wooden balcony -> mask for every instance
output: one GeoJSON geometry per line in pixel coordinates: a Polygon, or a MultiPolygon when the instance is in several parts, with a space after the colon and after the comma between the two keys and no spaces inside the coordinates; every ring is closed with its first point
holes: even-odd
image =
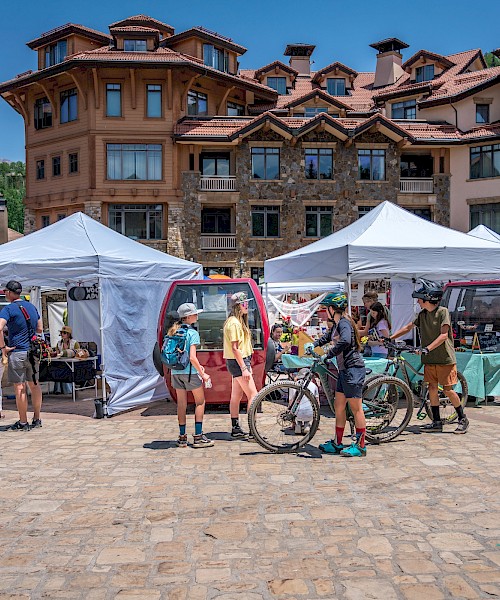
{"type": "Polygon", "coordinates": [[[221,192],[225,191],[232,192],[236,190],[235,180],[235,176],[215,176],[211,177],[205,176],[201,176],[200,181],[200,191],[215,192],[221,192]]]}
{"type": "Polygon", "coordinates": [[[205,250],[232,251],[236,251],[236,234],[201,234],[201,250],[205,250]]]}
{"type": "Polygon", "coordinates": [[[434,194],[434,183],[433,178],[400,178],[400,193],[409,193],[416,194],[414,193],[430,194],[434,194]]]}

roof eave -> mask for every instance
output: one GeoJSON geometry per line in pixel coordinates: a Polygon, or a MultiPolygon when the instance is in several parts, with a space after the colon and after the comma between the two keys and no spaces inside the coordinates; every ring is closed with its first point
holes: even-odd
{"type": "Polygon", "coordinates": [[[466,98],[476,93],[495,85],[500,82],[500,75],[496,75],[495,77],[470,88],[459,93],[445,96],[441,98],[432,99],[432,95],[429,99],[419,101],[418,104],[420,108],[427,108],[444,104],[448,104],[451,102],[456,102],[466,98]]]}

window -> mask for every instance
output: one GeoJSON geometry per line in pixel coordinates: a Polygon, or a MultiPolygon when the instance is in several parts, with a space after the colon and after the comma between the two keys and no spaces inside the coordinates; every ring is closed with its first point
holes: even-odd
{"type": "Polygon", "coordinates": [[[52,174],[54,177],[62,175],[61,174],[61,156],[57,156],[52,158],[52,174]]]}
{"type": "Polygon", "coordinates": [[[46,128],[52,126],[52,107],[47,97],[36,99],[34,107],[34,123],[37,130],[46,128]]]}
{"type": "Polygon", "coordinates": [[[69,172],[70,174],[79,172],[78,171],[78,153],[70,153],[68,157],[69,167],[69,172]]]}
{"type": "Polygon", "coordinates": [[[200,156],[200,162],[201,172],[204,177],[228,177],[230,172],[230,157],[229,153],[202,153],[200,156]]]}
{"type": "Polygon", "coordinates": [[[228,101],[227,104],[227,115],[230,116],[244,116],[245,114],[245,106],[243,105],[228,101]]]}
{"type": "Polygon", "coordinates": [[[64,219],[68,215],[64,214],[58,214],[57,217],[57,221],[60,221],[64,219]]]}
{"type": "Polygon", "coordinates": [[[124,41],[124,52],[147,52],[147,44],[146,40],[126,39],[124,41]]]}
{"type": "Polygon", "coordinates": [[[338,96],[342,96],[347,95],[346,93],[345,78],[327,78],[327,93],[331,95],[338,96]]]}
{"type": "Polygon", "coordinates": [[[122,117],[121,100],[121,84],[112,83],[108,83],[106,86],[106,117],[122,117]]]}
{"type": "Polygon", "coordinates": [[[273,206],[252,206],[252,237],[279,237],[279,219],[280,215],[279,211],[279,207],[273,206]]]}
{"type": "Polygon", "coordinates": [[[500,144],[490,145],[470,148],[470,178],[474,179],[500,176],[500,144]]]}
{"type": "Polygon", "coordinates": [[[156,205],[140,204],[132,205],[110,205],[109,210],[109,227],[114,230],[132,239],[162,239],[162,221],[163,209],[161,204],[156,205]]]}
{"type": "Polygon", "coordinates": [[[267,85],[278,92],[278,94],[283,95],[287,95],[286,81],[286,77],[267,77],[267,85]]]}
{"type": "Polygon", "coordinates": [[[280,178],[280,152],[279,148],[251,148],[252,166],[252,178],[256,179],[273,180],[280,178]]]}
{"type": "Polygon", "coordinates": [[[77,91],[74,87],[73,89],[63,91],[60,95],[60,122],[61,124],[73,121],[78,118],[78,102],[77,91]]]}
{"type": "Polygon", "coordinates": [[[304,116],[307,118],[316,116],[318,114],[323,113],[327,113],[328,109],[325,107],[305,107],[304,110],[304,116]]]}
{"type": "Polygon", "coordinates": [[[45,161],[43,160],[40,160],[36,161],[36,179],[39,180],[43,180],[45,177],[45,161]]]}
{"type": "Polygon", "coordinates": [[[392,119],[416,119],[416,99],[406,101],[394,103],[392,105],[392,119]]]}
{"type": "Polygon", "coordinates": [[[50,225],[50,216],[46,215],[42,215],[41,220],[41,224],[42,228],[44,228],[50,225]]]}
{"type": "Polygon", "coordinates": [[[333,230],[333,207],[306,206],[306,227],[305,233],[306,237],[324,237],[330,235],[333,230]]]}
{"type": "MultiPolygon", "coordinates": [[[[206,278],[212,275],[224,275],[227,277],[232,278],[232,271],[233,271],[232,267],[203,267],[203,274],[206,278]]],[[[207,292],[211,295],[209,291],[210,289],[208,287],[207,292]]],[[[223,323],[222,326],[223,329],[223,323]]]]}
{"type": "Polygon", "coordinates": [[[306,179],[333,179],[333,149],[305,149],[305,175],[306,179]]]}
{"type": "Polygon", "coordinates": [[[207,94],[191,90],[188,92],[187,105],[187,109],[188,115],[193,115],[204,116],[208,115],[208,99],[207,94]]]}
{"type": "Polygon", "coordinates": [[[490,204],[474,205],[470,206],[470,217],[471,229],[481,224],[500,234],[500,203],[488,203],[490,204]]]}
{"type": "Polygon", "coordinates": [[[251,267],[251,278],[259,285],[260,285],[264,283],[264,267],[251,267]]]}
{"type": "Polygon", "coordinates": [[[429,221],[432,221],[432,214],[431,209],[427,208],[413,208],[409,207],[405,209],[419,217],[420,217],[429,221]]]}
{"type": "Polygon", "coordinates": [[[360,218],[364,216],[370,212],[374,208],[376,207],[372,206],[358,206],[358,218],[360,218]]]}
{"type": "Polygon", "coordinates": [[[430,178],[433,174],[434,163],[432,155],[414,154],[402,154],[400,160],[400,176],[403,178],[430,178]]]}
{"type": "Polygon", "coordinates": [[[476,104],[476,123],[480,123],[481,124],[490,122],[489,113],[489,104],[476,104]]]}
{"type": "Polygon", "coordinates": [[[362,180],[367,180],[380,181],[385,180],[385,150],[373,149],[360,149],[358,152],[358,156],[359,178],[362,180]]]}
{"type": "Polygon", "coordinates": [[[229,53],[225,50],[216,47],[210,44],[203,44],[203,59],[205,65],[216,69],[223,72],[229,72],[229,53]]]}
{"type": "Polygon", "coordinates": [[[67,54],[67,40],[61,40],[55,44],[45,47],[45,68],[52,66],[59,63],[63,62],[67,54]]]}
{"type": "Polygon", "coordinates": [[[416,68],[416,81],[417,83],[421,82],[430,81],[434,79],[434,64],[422,66],[416,68]]]}
{"type": "Polygon", "coordinates": [[[148,118],[160,118],[162,115],[162,86],[158,84],[148,84],[146,87],[146,114],[148,118]]]}
{"type": "Polygon", "coordinates": [[[161,180],[162,176],[162,146],[159,144],[107,144],[107,180],[161,180]]]}
{"type": "Polygon", "coordinates": [[[201,234],[231,234],[231,208],[203,208],[201,216],[201,234]]]}

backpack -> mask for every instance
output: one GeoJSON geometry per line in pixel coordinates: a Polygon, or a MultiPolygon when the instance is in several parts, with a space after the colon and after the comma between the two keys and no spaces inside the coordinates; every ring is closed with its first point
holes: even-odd
{"type": "Polygon", "coordinates": [[[168,368],[174,371],[184,370],[190,363],[189,349],[187,347],[187,340],[188,326],[182,325],[173,336],[165,335],[161,352],[161,359],[163,364],[168,368]]]}
{"type": "Polygon", "coordinates": [[[36,386],[37,382],[36,361],[50,358],[50,346],[36,332],[32,324],[30,316],[25,307],[21,305],[17,304],[18,307],[25,318],[28,330],[29,340],[28,358],[32,368],[32,376],[33,382],[36,386]]]}

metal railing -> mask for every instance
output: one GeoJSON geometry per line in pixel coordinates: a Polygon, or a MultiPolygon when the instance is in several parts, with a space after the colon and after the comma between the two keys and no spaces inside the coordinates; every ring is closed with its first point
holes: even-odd
{"type": "Polygon", "coordinates": [[[405,193],[423,193],[432,194],[434,191],[434,183],[433,178],[400,178],[400,192],[405,193]]]}
{"type": "Polygon", "coordinates": [[[235,176],[223,176],[225,177],[217,176],[210,177],[206,176],[202,176],[200,179],[200,191],[235,191],[236,187],[235,182],[235,176]]]}
{"type": "Polygon", "coordinates": [[[236,250],[236,234],[201,234],[201,250],[227,250],[231,251],[236,250]]]}

